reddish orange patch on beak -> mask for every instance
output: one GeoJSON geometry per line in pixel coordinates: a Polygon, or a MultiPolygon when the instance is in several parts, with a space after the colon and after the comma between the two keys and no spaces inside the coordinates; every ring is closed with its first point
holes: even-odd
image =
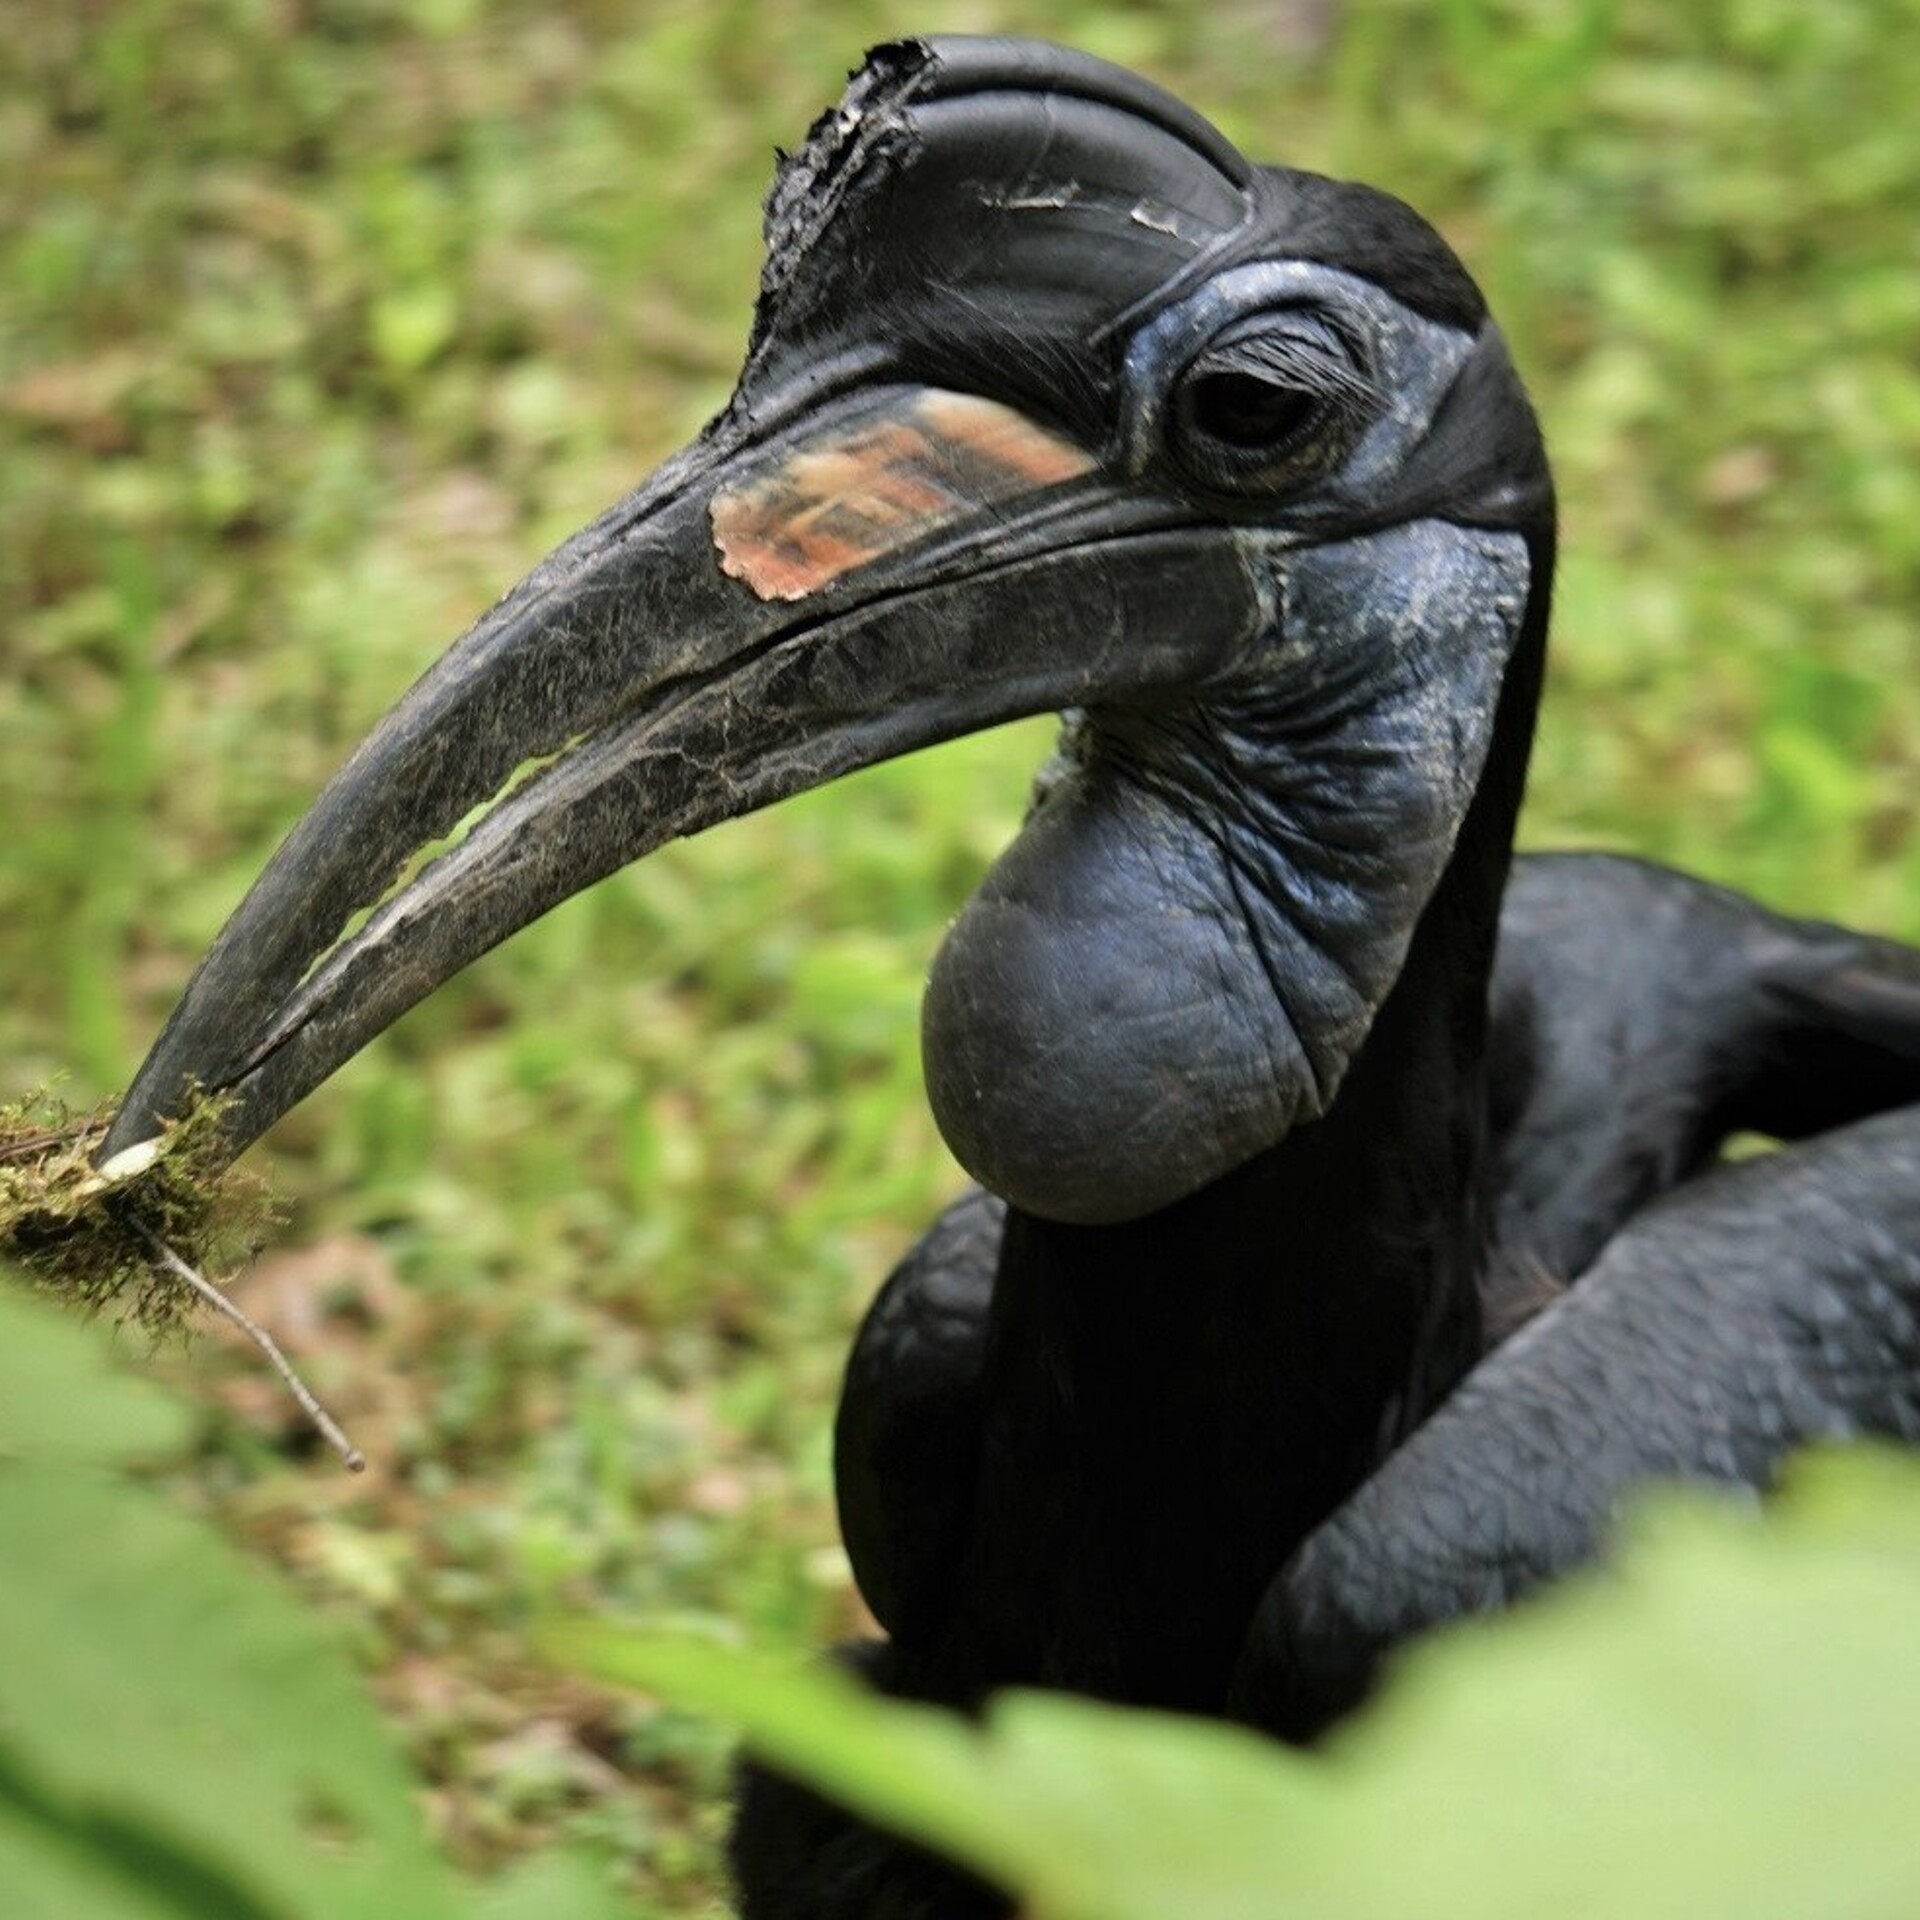
{"type": "Polygon", "coordinates": [[[802,442],[774,467],[716,496],[709,511],[723,570],[764,599],[797,600],[862,566],[984,508],[1084,474],[1095,464],[1088,453],[1005,405],[976,396],[921,388],[889,410],[802,442]]]}

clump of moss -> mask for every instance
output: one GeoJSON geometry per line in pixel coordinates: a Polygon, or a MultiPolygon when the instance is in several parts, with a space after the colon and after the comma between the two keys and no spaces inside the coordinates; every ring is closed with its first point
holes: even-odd
{"type": "Polygon", "coordinates": [[[158,1337],[177,1332],[206,1302],[179,1273],[179,1265],[216,1270],[246,1256],[273,1220],[263,1184],[232,1172],[218,1130],[221,1101],[202,1098],[160,1135],[153,1152],[132,1155],[132,1164],[96,1166],[97,1153],[113,1115],[107,1110],[74,1117],[47,1095],[0,1108],[0,1254],[40,1290],[91,1312],[112,1311],[158,1337]]]}
{"type": "Polygon", "coordinates": [[[11,1107],[0,1106],[0,1260],[19,1268],[39,1290],[92,1312],[113,1310],[158,1338],[182,1330],[190,1316],[204,1308],[218,1312],[251,1340],[350,1471],[363,1471],[366,1460],[291,1366],[275,1341],[200,1271],[245,1255],[274,1218],[263,1184],[231,1172],[219,1129],[220,1101],[199,1099],[155,1140],[99,1164],[97,1155],[113,1116],[104,1110],[76,1120],[45,1095],[11,1107]]]}

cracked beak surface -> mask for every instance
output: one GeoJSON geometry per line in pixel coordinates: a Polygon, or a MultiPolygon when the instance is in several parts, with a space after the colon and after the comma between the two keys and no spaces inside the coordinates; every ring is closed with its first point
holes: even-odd
{"type": "Polygon", "coordinates": [[[1088,448],[1000,402],[924,386],[871,386],[788,411],[771,429],[723,423],[538,567],[438,661],[370,734],[295,827],[208,952],[133,1085],[102,1151],[108,1157],[151,1138],[197,1089],[227,1097],[225,1132],[235,1153],[445,978],[553,906],[653,848],[873,762],[1011,718],[1184,684],[1227,658],[1258,622],[1257,591],[1245,568],[1220,565],[1221,528],[1182,527],[1116,488],[1088,448]]]}

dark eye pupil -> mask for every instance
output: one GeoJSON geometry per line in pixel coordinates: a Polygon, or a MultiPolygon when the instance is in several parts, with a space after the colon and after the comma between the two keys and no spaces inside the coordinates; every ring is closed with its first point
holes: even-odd
{"type": "Polygon", "coordinates": [[[1191,417],[1195,426],[1212,438],[1237,447],[1255,449],[1270,447],[1290,437],[1306,421],[1314,406],[1313,397],[1246,373],[1226,371],[1201,376],[1191,387],[1191,417]]]}

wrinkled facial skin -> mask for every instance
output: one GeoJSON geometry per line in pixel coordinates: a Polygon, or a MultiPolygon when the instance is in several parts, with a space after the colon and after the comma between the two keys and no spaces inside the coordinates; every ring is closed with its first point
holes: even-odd
{"type": "Polygon", "coordinates": [[[1526,612],[1531,560],[1520,534],[1420,519],[1356,534],[1395,487],[1477,346],[1463,333],[1422,320],[1353,276],[1297,263],[1254,263],[1227,271],[1144,326],[1130,343],[1123,457],[1143,484],[1204,482],[1211,450],[1181,443],[1182,388],[1215,347],[1272,323],[1274,337],[1339,343],[1354,397],[1296,438],[1238,508],[1260,516],[1225,535],[1261,591],[1265,618],[1233,663],[1185,696],[1093,708],[1071,732],[1040,805],[953,928],[933,970],[922,1025],[929,1094],[948,1145],[983,1185],[1042,1217],[1085,1223],[1121,1222],[1169,1204],[1325,1112],[1401,965],[1416,921],[1447,863],[1488,752],[1503,672],[1526,612]]]}
{"type": "Polygon", "coordinates": [[[1483,763],[1505,664],[1543,610],[1552,500],[1532,414],[1469,279],[1416,215],[1369,190],[1249,165],[1203,121],[1132,75],[1028,42],[945,40],[880,49],[775,183],[755,334],[734,400],[697,442],[539,566],[421,679],[339,773],[223,930],[130,1092],[104,1152],[147,1139],[197,1085],[230,1095],[223,1123],[235,1152],[443,979],[560,900],[651,848],[892,755],[1036,711],[1078,711],[1051,793],[951,932],[932,973],[922,1034],[930,1096],[953,1150],[985,1185],[1034,1213],[1066,1221],[1123,1221],[1194,1191],[1329,1107],[1447,864],[1483,763]],[[418,853],[460,823],[460,838],[414,872],[418,853]]]}
{"type": "Polygon", "coordinates": [[[935,963],[922,1016],[928,1092],[949,1147],[983,1185],[1040,1216],[1091,1225],[1133,1219],[1184,1196],[1325,1112],[1398,973],[1420,911],[1445,867],[1487,753],[1506,650],[1518,630],[1529,562],[1520,537],[1421,524],[1274,559],[1282,618],[1208,700],[1179,711],[1090,715],[1058,761],[1046,798],[953,927],[935,963]],[[1432,625],[1431,601],[1468,592],[1487,610],[1461,659],[1443,658],[1462,634],[1432,625]]]}

